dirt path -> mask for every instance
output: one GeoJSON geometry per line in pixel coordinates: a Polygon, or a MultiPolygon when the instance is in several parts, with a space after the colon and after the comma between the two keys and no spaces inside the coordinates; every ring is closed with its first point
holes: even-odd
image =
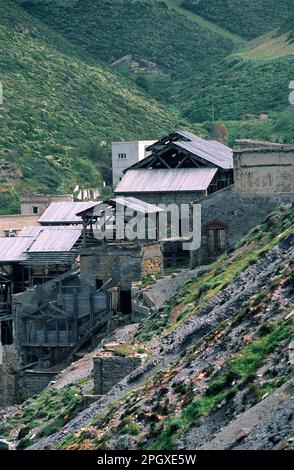
{"type": "Polygon", "coordinates": [[[165,4],[166,3],[170,9],[172,9],[185,16],[191,21],[192,21],[202,28],[207,29],[223,37],[232,41],[236,45],[241,45],[247,43],[246,39],[245,39],[238,35],[233,33],[210,21],[205,19],[199,15],[191,11],[186,10],[186,9],[181,7],[182,0],[165,0],[165,4]]]}

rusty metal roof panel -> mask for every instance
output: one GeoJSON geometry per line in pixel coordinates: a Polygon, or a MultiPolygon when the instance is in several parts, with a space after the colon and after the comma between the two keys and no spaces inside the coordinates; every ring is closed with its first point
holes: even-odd
{"type": "Polygon", "coordinates": [[[32,245],[28,251],[28,253],[48,252],[67,252],[71,250],[74,246],[80,237],[82,232],[81,228],[59,227],[55,227],[52,229],[48,230],[42,230],[37,236],[34,241],[32,245]]]}
{"type": "Polygon", "coordinates": [[[217,171],[217,168],[186,168],[184,169],[133,169],[128,171],[121,180],[116,189],[115,194],[133,192],[163,192],[192,191],[206,191],[217,171]]]}
{"type": "Polygon", "coordinates": [[[76,214],[80,212],[86,210],[96,204],[93,200],[88,202],[61,202],[51,203],[50,205],[38,221],[41,224],[74,224],[81,223],[82,221],[81,217],[76,214]]]}
{"type": "Polygon", "coordinates": [[[30,246],[33,241],[34,237],[22,237],[6,237],[0,238],[0,263],[8,262],[19,262],[25,260],[26,256],[25,252],[30,246]]]}

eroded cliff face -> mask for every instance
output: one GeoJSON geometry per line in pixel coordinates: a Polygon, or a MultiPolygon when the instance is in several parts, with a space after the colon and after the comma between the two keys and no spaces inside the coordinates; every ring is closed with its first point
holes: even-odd
{"type": "Polygon", "coordinates": [[[152,314],[129,332],[124,341],[129,345],[123,350],[134,349],[146,355],[144,364],[133,372],[101,398],[97,397],[90,407],[84,397],[92,387],[90,374],[82,382],[55,389],[50,387],[36,399],[23,404],[17,415],[10,414],[0,432],[7,440],[11,439],[11,446],[40,448],[89,449],[140,449],[259,448],[264,449],[291,448],[290,421],[293,411],[293,344],[290,339],[293,332],[293,312],[294,208],[289,206],[271,215],[258,227],[252,230],[238,245],[232,254],[222,256],[200,276],[191,277],[159,311],[152,314]],[[37,414],[41,409],[47,416],[33,425],[26,421],[32,408],[37,414]],[[20,430],[26,426],[26,438],[21,433],[13,439],[10,423],[20,430]],[[279,428],[271,422],[271,415],[279,419],[279,428]],[[52,413],[52,409],[58,401],[63,404],[52,413]],[[70,398],[67,403],[60,401],[67,393],[70,398]],[[71,412],[66,408],[71,404],[71,412]],[[48,424],[48,414],[52,421],[48,424]]]}

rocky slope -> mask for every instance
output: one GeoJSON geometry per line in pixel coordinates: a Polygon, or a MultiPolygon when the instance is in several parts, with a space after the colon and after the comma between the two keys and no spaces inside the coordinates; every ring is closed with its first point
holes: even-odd
{"type": "Polygon", "coordinates": [[[83,397],[89,390],[90,376],[77,383],[57,389],[50,387],[36,399],[31,399],[16,411],[10,411],[6,425],[1,426],[1,436],[13,442],[12,446],[27,447],[32,444],[35,449],[53,448],[74,449],[149,449],[248,448],[290,448],[294,445],[291,436],[291,420],[293,416],[293,343],[290,338],[293,333],[293,313],[294,207],[288,207],[268,216],[264,223],[249,233],[239,244],[233,253],[222,256],[200,277],[192,277],[161,309],[141,323],[137,329],[128,331],[127,344],[145,351],[147,359],[143,365],[116,386],[106,395],[89,406],[83,397]],[[40,409],[53,420],[48,424],[48,417],[38,415],[40,409]],[[279,421],[279,427],[269,417],[274,414],[279,421]],[[32,412],[38,421],[32,424],[32,412]],[[14,435],[17,428],[20,435],[14,435]]]}

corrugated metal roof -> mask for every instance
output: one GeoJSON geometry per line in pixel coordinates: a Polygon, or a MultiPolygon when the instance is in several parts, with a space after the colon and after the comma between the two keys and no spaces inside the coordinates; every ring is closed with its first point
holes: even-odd
{"type": "Polygon", "coordinates": [[[147,203],[143,201],[133,197],[126,197],[120,196],[122,197],[118,197],[102,202],[97,202],[94,206],[89,208],[82,212],[78,213],[79,217],[86,213],[89,216],[94,214],[97,207],[97,215],[99,212],[99,205],[107,205],[114,209],[116,204],[119,204],[132,210],[137,212],[144,213],[152,213],[161,212],[162,210],[155,205],[147,203]]]}
{"type": "Polygon", "coordinates": [[[222,144],[217,141],[213,140],[208,141],[203,139],[196,136],[190,132],[186,131],[181,131],[177,133],[190,141],[177,141],[173,144],[188,151],[195,155],[200,157],[211,163],[220,167],[224,169],[233,169],[233,150],[223,144],[222,144]]]}
{"type": "Polygon", "coordinates": [[[28,227],[24,227],[18,235],[18,237],[25,237],[29,236],[31,237],[35,237],[46,227],[38,226],[26,226],[28,227]]]}
{"type": "Polygon", "coordinates": [[[115,193],[139,192],[164,192],[187,191],[206,191],[217,171],[216,168],[184,168],[182,169],[134,169],[130,170],[126,173],[117,187],[115,193]]]}
{"type": "Polygon", "coordinates": [[[161,209],[155,205],[151,204],[148,203],[133,197],[119,197],[119,196],[112,200],[114,203],[119,204],[128,208],[134,211],[142,213],[147,213],[145,214],[152,213],[160,212],[163,210],[161,209]]]}
{"type": "Polygon", "coordinates": [[[32,245],[28,251],[28,253],[47,252],[66,252],[71,250],[81,235],[81,228],[58,227],[54,227],[54,229],[48,230],[42,230],[36,238],[32,245]]]}
{"type": "Polygon", "coordinates": [[[63,202],[51,203],[50,205],[44,213],[39,219],[39,223],[43,224],[66,223],[70,224],[82,223],[81,217],[77,216],[77,213],[83,211],[96,204],[93,200],[90,202],[63,202]]]}
{"type": "MultiPolygon", "coordinates": [[[[170,144],[171,145],[187,150],[192,154],[201,158],[212,164],[224,169],[233,169],[233,150],[227,146],[215,140],[206,140],[199,137],[188,131],[177,131],[147,148],[147,149],[153,153],[143,161],[145,162],[150,161],[159,150],[162,151],[166,145],[167,148],[170,144]]],[[[130,168],[135,168],[142,163],[142,161],[131,166],[130,168]]]]}
{"type": "Polygon", "coordinates": [[[0,263],[7,262],[17,262],[25,260],[26,258],[25,252],[29,247],[33,240],[33,237],[8,237],[6,238],[0,238],[0,263]]]}
{"type": "Polygon", "coordinates": [[[40,226],[42,225],[36,226],[30,226],[24,227],[18,235],[19,236],[28,236],[33,237],[35,238],[41,231],[50,230],[59,230],[63,228],[68,229],[72,228],[77,229],[81,229],[82,231],[82,224],[76,224],[73,226],[65,226],[59,225],[55,226],[51,225],[47,226],[40,226]]]}

